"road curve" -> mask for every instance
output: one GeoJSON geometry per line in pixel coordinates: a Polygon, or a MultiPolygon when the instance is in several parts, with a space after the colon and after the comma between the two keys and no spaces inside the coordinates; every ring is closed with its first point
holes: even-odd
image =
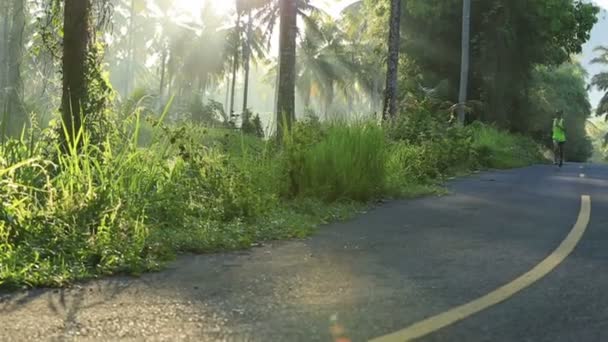
{"type": "Polygon", "coordinates": [[[47,340],[246,341],[330,341],[339,334],[346,341],[365,341],[397,331],[486,295],[526,273],[546,259],[569,236],[581,211],[581,195],[589,195],[592,200],[590,221],[582,238],[572,253],[542,278],[503,301],[471,316],[423,336],[420,341],[600,341],[608,338],[608,265],[608,166],[571,164],[560,170],[550,166],[536,166],[517,170],[482,173],[451,182],[450,195],[389,203],[347,222],[326,226],[312,238],[299,241],[273,243],[247,252],[179,258],[168,270],[138,278],[117,277],[91,282],[66,290],[40,290],[0,295],[0,341],[47,340]]]}

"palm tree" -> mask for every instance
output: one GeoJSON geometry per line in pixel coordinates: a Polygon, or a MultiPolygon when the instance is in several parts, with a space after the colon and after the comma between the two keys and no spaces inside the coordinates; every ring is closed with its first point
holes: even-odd
{"type": "Polygon", "coordinates": [[[236,91],[236,83],[237,73],[242,66],[245,70],[245,80],[243,101],[243,111],[247,110],[250,65],[264,59],[266,54],[266,49],[264,45],[265,38],[261,28],[253,28],[253,13],[249,14],[258,7],[255,2],[247,2],[237,7],[237,19],[234,26],[224,30],[226,38],[224,54],[227,56],[223,59],[227,62],[226,69],[230,69],[230,76],[228,80],[229,86],[227,92],[229,112],[233,116],[236,91]],[[248,20],[247,24],[243,23],[241,20],[245,12],[247,12],[248,20]]]}
{"type": "Polygon", "coordinates": [[[322,11],[312,5],[310,0],[262,0],[263,4],[260,8],[258,17],[267,25],[265,34],[269,43],[277,21],[280,20],[279,49],[279,65],[277,77],[277,105],[276,109],[277,121],[277,135],[280,139],[283,129],[283,120],[288,125],[284,128],[290,129],[292,123],[295,119],[295,94],[296,72],[296,39],[298,31],[297,24],[297,19],[299,15],[305,22],[310,22],[310,13],[318,13],[322,11]]]}
{"type": "Polygon", "coordinates": [[[257,35],[258,39],[260,34],[254,35],[254,27],[253,29],[254,22],[253,11],[261,9],[265,5],[267,0],[237,0],[237,11],[247,12],[247,21],[245,34],[246,34],[245,42],[243,48],[243,65],[245,74],[244,79],[243,104],[242,111],[245,112],[248,108],[248,101],[250,66],[252,58],[253,46],[256,43],[255,38],[257,35]]]}
{"type": "Polygon", "coordinates": [[[327,16],[313,14],[306,24],[304,36],[300,43],[298,56],[301,56],[297,63],[297,76],[296,87],[306,107],[310,107],[311,93],[314,89],[319,89],[323,95],[321,99],[324,113],[327,117],[329,107],[334,99],[336,87],[340,86],[343,91],[347,90],[356,71],[355,62],[350,59],[344,43],[344,35],[337,25],[327,16]]]}
{"type": "Polygon", "coordinates": [[[244,114],[248,108],[248,90],[249,86],[250,66],[251,45],[253,25],[252,8],[247,9],[247,18],[248,16],[246,33],[247,37],[245,46],[243,50],[243,61],[245,72],[244,86],[242,110],[244,114]]]}
{"type": "MultiPolygon", "coordinates": [[[[606,115],[606,119],[608,120],[608,72],[601,72],[592,78],[592,85],[596,87],[601,91],[606,92],[600,102],[596,111],[596,115],[601,116],[606,115]]],[[[608,66],[608,46],[600,46],[595,49],[595,51],[600,53],[600,56],[593,59],[591,63],[604,65],[608,66]]]]}
{"type": "Polygon", "coordinates": [[[397,110],[398,80],[399,49],[400,45],[400,28],[401,6],[401,0],[391,0],[391,8],[389,26],[388,49],[387,71],[385,95],[384,103],[383,116],[384,120],[395,118],[397,110]]]}
{"type": "MultiPolygon", "coordinates": [[[[181,57],[186,53],[185,49],[186,43],[194,41],[194,32],[196,29],[186,24],[177,23],[174,19],[174,14],[169,12],[173,4],[173,0],[153,0],[158,11],[151,11],[148,15],[150,19],[154,20],[160,29],[154,38],[154,45],[160,57],[159,74],[159,97],[161,106],[163,106],[163,101],[167,85],[172,83],[174,77],[178,67],[178,63],[180,68],[184,62],[181,57]]],[[[205,12],[205,8],[203,8],[203,13],[205,12]]],[[[193,45],[198,46],[198,44],[193,45]]]]}
{"type": "Polygon", "coordinates": [[[377,36],[369,34],[370,18],[365,14],[369,12],[368,5],[362,1],[356,1],[343,10],[340,25],[342,31],[345,36],[345,47],[347,52],[350,56],[350,63],[355,67],[350,83],[351,88],[357,88],[363,91],[367,96],[369,108],[371,112],[377,112],[382,105],[382,85],[386,80],[383,72],[378,72],[383,68],[381,59],[370,57],[369,51],[373,51],[378,45],[377,36]]]}
{"type": "Polygon", "coordinates": [[[297,18],[298,10],[296,0],[280,0],[280,26],[279,49],[279,62],[277,111],[277,133],[280,138],[284,129],[290,130],[292,122],[295,120],[295,101],[296,61],[296,50],[297,18]],[[283,124],[284,120],[285,122],[286,128],[283,124]]]}
{"type": "MultiPolygon", "coordinates": [[[[111,68],[110,76],[114,87],[124,98],[128,98],[135,87],[145,84],[142,80],[150,80],[158,76],[145,65],[150,52],[147,47],[153,45],[162,56],[162,49],[158,37],[164,37],[165,29],[165,22],[169,25],[171,19],[164,9],[171,6],[172,0],[155,0],[151,2],[140,0],[112,0],[113,6],[112,17],[113,33],[111,42],[103,55],[111,68]],[[136,84],[135,80],[141,81],[136,84]]],[[[99,1],[110,1],[108,0],[95,0],[99,1]]]]}
{"type": "Polygon", "coordinates": [[[250,62],[255,62],[266,54],[261,47],[263,38],[260,30],[253,28],[254,22],[253,11],[265,6],[267,0],[236,0],[236,13],[237,17],[234,27],[228,30],[226,48],[230,57],[228,60],[230,64],[231,73],[229,93],[229,111],[230,115],[234,115],[234,107],[237,72],[242,65],[245,70],[245,78],[243,102],[243,112],[247,110],[250,66],[250,62]],[[242,23],[241,19],[246,14],[248,19],[246,24],[242,23]]]}
{"type": "MultiPolygon", "coordinates": [[[[238,70],[240,49],[241,23],[241,12],[239,8],[237,8],[237,16],[235,28],[233,32],[233,37],[232,39],[235,44],[233,48],[232,66],[231,93],[230,98],[229,111],[228,113],[231,118],[234,114],[235,89],[236,85],[236,75],[238,70]]],[[[237,1],[237,7],[239,2],[237,1]]]]}

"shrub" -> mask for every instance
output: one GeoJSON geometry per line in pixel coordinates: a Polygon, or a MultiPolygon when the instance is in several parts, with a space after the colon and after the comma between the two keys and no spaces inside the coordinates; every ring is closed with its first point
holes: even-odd
{"type": "Polygon", "coordinates": [[[430,100],[420,101],[412,100],[404,109],[396,120],[389,128],[389,136],[392,140],[397,142],[392,151],[395,155],[391,163],[396,163],[392,168],[398,168],[399,163],[404,171],[417,181],[427,181],[431,179],[437,179],[457,171],[470,169],[475,162],[476,157],[472,145],[473,137],[469,130],[458,127],[449,122],[450,117],[448,111],[441,108],[430,100]],[[412,170],[411,174],[406,170],[412,170]]]}
{"type": "Polygon", "coordinates": [[[420,145],[424,143],[432,142],[443,138],[447,129],[450,127],[449,116],[442,111],[435,105],[429,101],[413,101],[403,108],[396,120],[391,124],[388,130],[389,137],[393,140],[405,142],[414,145],[420,145]]]}
{"type": "Polygon", "coordinates": [[[528,137],[503,131],[491,126],[477,122],[467,127],[473,137],[473,147],[476,153],[479,165],[483,167],[496,168],[510,168],[521,167],[536,163],[543,162],[543,158],[540,147],[535,141],[528,137]]]}
{"type": "Polygon", "coordinates": [[[205,105],[199,97],[195,96],[190,101],[188,110],[194,122],[200,123],[215,127],[221,127],[227,123],[227,116],[225,112],[222,104],[213,100],[209,100],[205,105]]]}
{"type": "Polygon", "coordinates": [[[241,129],[244,133],[249,134],[255,136],[259,138],[264,138],[265,136],[264,129],[260,118],[258,114],[253,115],[248,109],[243,114],[243,119],[241,129]]]}

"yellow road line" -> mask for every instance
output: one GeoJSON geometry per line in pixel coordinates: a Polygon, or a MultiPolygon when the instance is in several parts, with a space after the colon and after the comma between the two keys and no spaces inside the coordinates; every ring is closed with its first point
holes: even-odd
{"type": "Polygon", "coordinates": [[[565,239],[555,251],[531,270],[509,283],[473,301],[432,317],[426,319],[394,333],[371,340],[371,342],[401,342],[410,341],[422,337],[467,318],[481,311],[504,301],[546,276],[570,255],[580,241],[586,230],[590,220],[591,210],[591,197],[586,195],[581,198],[581,206],[578,218],[573,228],[565,239]]]}

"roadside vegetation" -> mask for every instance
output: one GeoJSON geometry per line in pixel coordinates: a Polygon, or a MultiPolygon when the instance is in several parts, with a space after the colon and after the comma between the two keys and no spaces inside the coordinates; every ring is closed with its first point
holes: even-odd
{"type": "Polygon", "coordinates": [[[320,224],[346,218],[379,199],[435,193],[444,179],[456,173],[488,167],[514,167],[542,161],[539,146],[527,138],[509,134],[480,123],[461,129],[428,119],[428,137],[423,138],[414,130],[406,134],[410,116],[404,112],[402,129],[386,129],[371,121],[323,123],[312,117],[297,123],[282,145],[228,128],[209,129],[196,125],[167,126],[158,121],[144,133],[152,139],[146,146],[138,145],[141,124],[136,121],[114,129],[116,133],[97,145],[91,144],[89,135],[83,130],[78,149],[70,148],[67,154],[51,137],[54,131],[30,129],[19,138],[7,140],[0,145],[0,201],[4,204],[0,213],[0,279],[3,286],[61,286],[78,279],[119,272],[137,273],[156,269],[177,254],[185,252],[209,252],[250,247],[268,240],[306,237],[320,224]]]}
{"type": "MultiPolygon", "coordinates": [[[[275,239],[305,238],[325,223],[346,219],[382,200],[443,193],[442,186],[451,177],[485,169],[521,167],[544,162],[542,152],[551,146],[551,121],[557,109],[566,112],[569,161],[586,161],[594,148],[584,128],[592,112],[586,90],[585,71],[570,57],[579,53],[597,19],[598,7],[574,0],[510,0],[474,1],[470,17],[461,10],[471,1],[419,0],[357,0],[338,14],[329,14],[309,0],[186,1],[162,0],[10,0],[0,13],[0,287],[64,286],[78,280],[120,273],[136,274],[158,269],[181,253],[205,253],[248,248],[275,239]],[[462,58],[461,37],[469,37],[469,58],[462,58]],[[471,32],[457,30],[465,19],[470,19],[471,32]]],[[[606,91],[604,75],[595,76],[592,84],[606,91]]],[[[606,113],[603,101],[597,115],[606,113]]],[[[605,63],[605,53],[595,61],[605,63]]]]}

